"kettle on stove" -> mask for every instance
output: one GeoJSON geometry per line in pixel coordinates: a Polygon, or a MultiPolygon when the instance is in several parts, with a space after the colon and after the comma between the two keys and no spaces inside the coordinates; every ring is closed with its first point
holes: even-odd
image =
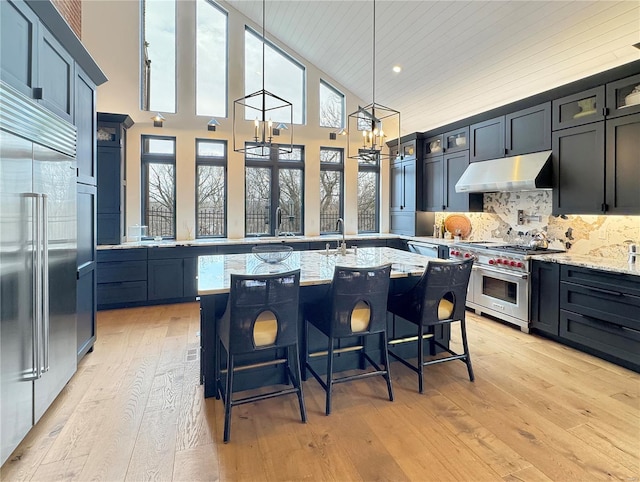
{"type": "Polygon", "coordinates": [[[529,247],[536,250],[541,249],[539,250],[547,249],[549,244],[546,233],[544,232],[537,232],[529,242],[529,247]]]}

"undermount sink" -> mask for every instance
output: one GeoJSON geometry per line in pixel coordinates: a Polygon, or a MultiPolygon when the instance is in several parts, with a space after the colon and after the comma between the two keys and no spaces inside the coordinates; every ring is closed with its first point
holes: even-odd
{"type": "MultiPolygon", "coordinates": [[[[338,249],[323,250],[320,252],[322,255],[329,256],[342,256],[342,250],[338,248],[338,249]]],[[[345,254],[347,255],[351,254],[355,254],[355,250],[350,248],[348,249],[347,249],[345,254]]]]}

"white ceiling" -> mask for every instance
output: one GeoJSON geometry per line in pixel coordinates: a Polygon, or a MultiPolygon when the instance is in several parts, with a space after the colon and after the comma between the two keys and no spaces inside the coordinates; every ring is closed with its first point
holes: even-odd
{"type": "MultiPolygon", "coordinates": [[[[417,131],[424,131],[632,61],[640,59],[640,51],[632,46],[640,41],[640,0],[622,1],[514,1],[426,1],[376,0],[376,102],[402,111],[402,135],[417,131]],[[393,64],[404,68],[399,75],[391,71],[393,64]]],[[[372,44],[373,1],[357,0],[266,0],[266,29],[268,34],[292,49],[366,102],[372,102],[372,44]]],[[[261,26],[262,22],[262,0],[227,0],[227,3],[261,26]]]]}

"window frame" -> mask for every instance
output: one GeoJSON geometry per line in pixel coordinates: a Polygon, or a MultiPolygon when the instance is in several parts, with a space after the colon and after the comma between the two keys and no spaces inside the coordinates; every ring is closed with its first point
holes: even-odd
{"type": "MultiPolygon", "coordinates": [[[[275,237],[275,228],[276,224],[275,213],[275,207],[279,205],[280,196],[279,177],[280,169],[293,169],[300,170],[302,175],[301,184],[301,197],[302,203],[301,208],[300,231],[293,234],[302,236],[304,232],[305,202],[305,146],[293,144],[294,152],[297,148],[301,150],[301,160],[279,159],[280,153],[277,148],[272,147],[269,152],[269,157],[265,159],[261,159],[256,156],[250,156],[250,151],[245,151],[245,173],[244,177],[245,189],[245,213],[244,228],[246,237],[275,237]],[[270,207],[269,220],[270,232],[265,234],[251,233],[247,233],[247,218],[246,173],[246,168],[269,168],[271,172],[270,185],[270,207]]],[[[256,143],[246,141],[245,146],[250,147],[256,143]]]]}
{"type": "MultiPolygon", "coordinates": [[[[344,155],[344,149],[342,148],[327,147],[321,146],[320,149],[320,153],[323,151],[332,151],[340,153],[340,163],[334,163],[322,162],[322,156],[320,155],[320,173],[322,177],[322,171],[331,171],[340,173],[340,186],[341,190],[340,195],[340,200],[339,213],[338,217],[344,219],[344,195],[345,191],[344,176],[344,168],[345,164],[344,155]]],[[[336,229],[329,231],[321,231],[322,223],[320,220],[320,234],[336,234],[340,232],[336,229]]],[[[320,219],[322,215],[320,211],[320,219]]]]}
{"type": "MultiPolygon", "coordinates": [[[[375,206],[375,225],[374,230],[360,230],[359,227],[359,218],[357,224],[358,228],[358,233],[380,233],[380,190],[381,186],[380,171],[380,156],[377,154],[375,163],[365,162],[358,160],[358,175],[362,172],[372,172],[376,174],[376,183],[375,206]]],[[[359,208],[357,214],[358,218],[360,217],[359,208]]],[[[356,186],[358,191],[359,185],[356,186]]],[[[359,182],[358,178],[357,182],[359,182]]]]}
{"type": "Polygon", "coordinates": [[[225,80],[224,109],[224,114],[198,114],[198,36],[197,23],[198,19],[197,14],[198,10],[198,6],[196,1],[195,32],[195,53],[196,57],[195,76],[195,110],[194,114],[197,116],[214,117],[220,117],[229,118],[229,33],[229,12],[216,2],[212,0],[201,0],[225,15],[226,24],[225,47],[225,72],[224,76],[225,80]]]}
{"type": "MultiPolygon", "coordinates": [[[[147,215],[149,192],[149,180],[148,171],[150,163],[165,164],[172,164],[174,169],[173,188],[173,236],[162,236],[162,239],[176,239],[177,221],[176,217],[177,209],[176,203],[177,201],[177,138],[173,136],[165,136],[149,135],[143,134],[141,137],[141,168],[142,198],[141,203],[142,213],[142,218],[146,223],[148,219],[147,215]],[[152,153],[145,152],[145,139],[170,140],[174,142],[174,150],[173,154],[152,153]]],[[[150,239],[154,237],[150,234],[144,239],[150,239]]]]}
{"type": "MultiPolygon", "coordinates": [[[[245,24],[245,37],[243,37],[243,42],[246,38],[246,34],[247,32],[255,37],[259,41],[264,41],[265,45],[271,48],[293,64],[302,70],[302,91],[301,95],[302,99],[302,107],[300,124],[296,124],[295,119],[295,112],[292,112],[295,125],[307,125],[307,67],[273,42],[266,38],[263,39],[262,34],[250,26],[245,24]]],[[[245,96],[250,94],[253,92],[247,92],[246,81],[246,72],[245,71],[244,81],[244,86],[245,96]]],[[[245,58],[243,66],[243,71],[246,70],[246,41],[244,47],[245,58]]],[[[278,92],[274,92],[265,85],[265,90],[269,91],[278,96],[282,97],[278,92]]],[[[294,105],[297,104],[290,99],[286,99],[294,105]]],[[[248,121],[252,119],[244,119],[248,121]]],[[[246,117],[246,112],[244,116],[246,117]]]]}
{"type": "Polygon", "coordinates": [[[346,95],[328,82],[321,78],[319,84],[318,96],[319,102],[319,126],[323,128],[341,129],[345,128],[346,124],[346,95]],[[320,100],[320,93],[323,86],[339,96],[342,100],[341,105],[341,122],[339,126],[328,126],[322,124],[322,104],[320,100]]]}
{"type": "Polygon", "coordinates": [[[196,208],[195,225],[195,239],[222,238],[227,238],[228,210],[228,142],[225,140],[202,138],[195,138],[196,147],[195,154],[195,204],[196,208]],[[223,225],[223,232],[219,235],[199,235],[199,202],[198,204],[199,195],[198,188],[200,183],[199,166],[210,166],[223,167],[224,171],[224,182],[223,225]],[[198,155],[198,147],[201,142],[206,143],[214,143],[223,145],[224,153],[222,157],[202,156],[198,155]]]}

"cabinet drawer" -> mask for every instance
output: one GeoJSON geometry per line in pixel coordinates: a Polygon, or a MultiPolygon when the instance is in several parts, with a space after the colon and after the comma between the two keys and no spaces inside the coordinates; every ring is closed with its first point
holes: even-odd
{"type": "Polygon", "coordinates": [[[560,336],[582,345],[623,360],[633,363],[636,367],[640,366],[640,331],[612,324],[605,321],[564,310],[560,310],[560,336]]]}
{"type": "Polygon", "coordinates": [[[97,305],[103,305],[119,304],[146,301],[147,299],[147,281],[135,281],[131,282],[110,283],[98,284],[97,289],[97,305]]]}
{"type": "Polygon", "coordinates": [[[592,287],[629,294],[640,297],[640,277],[633,275],[629,275],[622,273],[609,272],[571,266],[569,265],[561,265],[561,280],[592,287]]]}
{"type": "Polygon", "coordinates": [[[585,286],[563,281],[560,285],[560,307],[563,309],[632,329],[640,330],[640,320],[637,315],[640,311],[640,297],[623,293],[614,290],[585,286]]]}
{"type": "Polygon", "coordinates": [[[97,283],[105,283],[129,281],[141,281],[147,279],[147,261],[128,261],[124,262],[98,263],[97,266],[97,283]]]}
{"type": "Polygon", "coordinates": [[[97,261],[99,262],[122,261],[147,260],[147,248],[132,248],[130,249],[99,250],[97,252],[97,261]]]}

